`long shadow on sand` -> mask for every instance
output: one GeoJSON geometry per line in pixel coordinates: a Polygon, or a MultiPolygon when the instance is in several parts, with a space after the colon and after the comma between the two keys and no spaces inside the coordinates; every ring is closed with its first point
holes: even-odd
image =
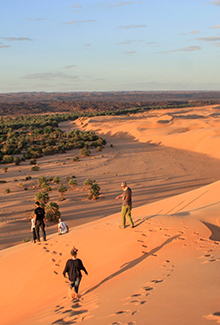
{"type": "Polygon", "coordinates": [[[211,240],[216,241],[220,241],[220,227],[217,226],[203,221],[202,222],[212,233],[210,237],[208,238],[211,240]]]}
{"type": "Polygon", "coordinates": [[[174,236],[165,241],[164,243],[157,247],[156,247],[149,252],[150,253],[145,253],[141,256],[129,262],[128,262],[121,266],[121,269],[114,273],[104,279],[99,283],[85,292],[83,295],[85,295],[95,290],[103,284],[108,281],[117,276],[130,269],[134,267],[140,263],[148,257],[154,254],[164,247],[166,245],[172,242],[172,241],[180,236],[180,234],[175,236],[174,236]]]}

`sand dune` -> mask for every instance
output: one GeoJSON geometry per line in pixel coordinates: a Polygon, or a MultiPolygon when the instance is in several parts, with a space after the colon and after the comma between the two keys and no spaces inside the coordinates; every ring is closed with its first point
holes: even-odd
{"type": "MultiPolygon", "coordinates": [[[[173,191],[171,197],[162,196],[154,202],[136,205],[132,212],[136,228],[119,229],[120,219],[120,211],[101,219],[73,227],[67,235],[50,234],[47,241],[37,244],[27,243],[8,248],[0,251],[1,264],[0,271],[1,284],[0,299],[0,319],[4,325],[55,324],[116,325],[156,325],[215,324],[220,322],[219,290],[220,236],[220,180],[204,186],[203,181],[195,187],[185,187],[181,193],[173,191]],[[79,255],[90,274],[83,277],[80,287],[80,301],[71,301],[68,296],[68,282],[62,275],[66,260],[70,257],[70,251],[73,244],[79,248],[79,255]]],[[[197,151],[219,159],[218,108],[208,107],[192,109],[178,110],[152,111],[146,116],[122,117],[100,117],[83,121],[88,124],[87,129],[92,129],[113,137],[114,145],[126,135],[154,144],[159,143],[177,148],[197,151]],[[183,130],[175,133],[176,129],[183,130]]],[[[128,181],[137,189],[136,196],[138,198],[138,174],[133,163],[128,168],[132,176],[128,181]]],[[[182,178],[187,173],[193,181],[197,168],[191,174],[185,168],[180,168],[176,170],[182,178]]],[[[205,164],[205,171],[209,169],[208,161],[200,154],[196,154],[197,164],[205,164]]],[[[177,154],[175,164],[168,164],[165,169],[180,167],[182,161],[177,154]]],[[[166,192],[173,185],[157,182],[157,189],[163,187],[166,192]]],[[[116,212],[121,208],[114,201],[115,191],[110,198],[111,206],[116,206],[116,212]]],[[[124,162],[122,156],[116,156],[114,168],[124,162]]],[[[166,160],[152,161],[152,166],[159,165],[166,160]]],[[[9,212],[14,204],[12,199],[7,208],[9,212]]],[[[159,173],[150,176],[159,180],[159,173]]],[[[136,169],[142,163],[137,159],[136,169]]],[[[184,152],[189,161],[190,155],[184,152]]],[[[219,163],[216,159],[216,172],[219,163]]],[[[138,203],[144,202],[145,196],[138,203]]],[[[110,173],[109,181],[114,174],[110,173]]],[[[149,174],[146,182],[150,182],[149,174]]],[[[118,179],[108,187],[117,183],[118,179]]],[[[137,147],[140,152],[143,147],[137,147]]]]}

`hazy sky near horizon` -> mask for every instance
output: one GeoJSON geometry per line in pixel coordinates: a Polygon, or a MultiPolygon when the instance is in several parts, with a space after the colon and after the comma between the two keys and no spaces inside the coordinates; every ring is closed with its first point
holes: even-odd
{"type": "Polygon", "coordinates": [[[141,90],[145,91],[170,90],[220,90],[220,0],[209,1],[197,0],[135,0],[131,1],[115,0],[108,1],[70,0],[0,0],[1,23],[0,46],[1,66],[0,93],[11,92],[40,91],[51,92],[86,91],[126,91],[141,90]]]}

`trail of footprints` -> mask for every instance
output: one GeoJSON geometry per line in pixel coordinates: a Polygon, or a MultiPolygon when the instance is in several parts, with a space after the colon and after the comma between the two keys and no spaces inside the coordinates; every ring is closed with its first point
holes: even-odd
{"type": "MultiPolygon", "coordinates": [[[[129,297],[126,299],[125,306],[128,306],[132,308],[128,309],[123,309],[116,311],[114,315],[111,316],[125,315],[128,315],[133,316],[137,313],[139,312],[138,307],[143,305],[147,303],[147,299],[153,294],[155,289],[156,289],[156,286],[164,282],[166,278],[170,276],[174,270],[174,265],[172,265],[171,261],[167,259],[163,261],[162,267],[165,268],[165,269],[162,275],[162,278],[157,279],[153,279],[150,281],[138,291],[134,293],[129,297]]],[[[135,231],[140,233],[141,238],[137,240],[141,245],[141,246],[144,250],[141,252],[144,254],[149,254],[146,251],[147,246],[145,242],[147,236],[146,234],[139,231],[135,231]]],[[[111,323],[111,325],[137,325],[136,321],[125,322],[125,323],[120,321],[116,321],[111,323]]],[[[149,232],[155,232],[159,230],[163,230],[167,231],[170,229],[161,227],[157,229],[149,229],[149,232]]],[[[172,236],[166,233],[163,235],[166,237],[170,237],[172,236]]],[[[149,255],[157,257],[157,254],[151,254],[149,255]]],[[[181,235],[185,232],[180,231],[181,235]]]]}

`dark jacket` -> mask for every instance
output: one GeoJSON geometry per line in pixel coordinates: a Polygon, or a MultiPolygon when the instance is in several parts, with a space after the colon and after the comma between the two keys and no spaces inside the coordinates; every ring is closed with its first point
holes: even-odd
{"type": "Polygon", "coordinates": [[[75,281],[77,277],[82,277],[81,270],[82,270],[87,274],[88,274],[87,271],[84,266],[81,260],[77,258],[78,259],[70,259],[68,260],[64,269],[63,273],[64,277],[67,272],[68,274],[70,282],[71,281],[75,281]]]}

